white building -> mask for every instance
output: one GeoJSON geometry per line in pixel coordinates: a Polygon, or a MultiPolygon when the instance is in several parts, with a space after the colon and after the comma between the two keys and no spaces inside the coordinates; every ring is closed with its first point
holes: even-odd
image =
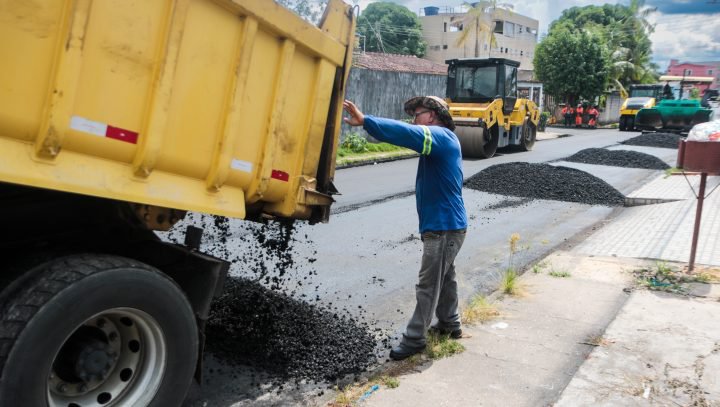
{"type": "MultiPolygon", "coordinates": [[[[533,70],[532,62],[538,39],[538,20],[518,14],[510,10],[498,9],[494,14],[493,20],[495,24],[494,31],[496,46],[491,48],[489,44],[489,33],[481,33],[479,37],[479,57],[484,58],[490,57],[511,59],[520,62],[520,69],[527,70],[533,70]]],[[[423,28],[423,37],[427,44],[427,52],[425,58],[442,63],[446,60],[457,58],[470,58],[475,57],[475,33],[470,33],[468,38],[462,46],[457,45],[458,38],[465,27],[461,23],[466,16],[468,7],[425,7],[422,11],[420,17],[423,28]]]]}

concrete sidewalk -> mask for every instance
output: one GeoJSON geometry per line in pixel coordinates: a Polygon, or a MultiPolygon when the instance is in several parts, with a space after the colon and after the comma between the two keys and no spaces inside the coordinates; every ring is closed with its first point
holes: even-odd
{"type": "MultiPolygon", "coordinates": [[[[696,201],[688,182],[697,189],[697,177],[670,176],[658,175],[652,181],[629,193],[628,197],[677,200],[669,203],[624,208],[576,245],[561,248],[544,259],[520,278],[525,294],[520,296],[497,296],[493,298],[501,313],[499,318],[484,324],[463,327],[472,337],[461,339],[467,351],[457,356],[423,364],[414,372],[400,377],[400,386],[395,389],[382,388],[360,403],[370,406],[603,406],[670,405],[720,406],[720,281],[720,191],[706,199],[697,260],[703,279],[714,279],[715,284],[683,283],[684,293],[680,294],[647,290],[657,281],[645,278],[666,266],[681,270],[688,260],[696,201]]],[[[709,177],[708,193],[720,182],[720,177],[709,177]]],[[[600,173],[613,170],[606,167],[600,173]]]]}

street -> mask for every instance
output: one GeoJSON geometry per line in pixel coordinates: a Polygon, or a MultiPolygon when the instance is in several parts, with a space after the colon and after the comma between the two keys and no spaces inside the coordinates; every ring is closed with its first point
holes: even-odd
{"type": "MultiPolygon", "coordinates": [[[[298,259],[316,258],[313,263],[298,261],[296,275],[306,275],[308,269],[316,272],[310,283],[292,287],[298,295],[319,296],[326,302],[331,302],[349,310],[361,310],[364,319],[398,337],[414,307],[414,288],[422,247],[418,234],[414,195],[409,194],[414,184],[416,158],[387,163],[341,170],[336,173],[336,185],[343,194],[338,199],[330,223],[311,226],[301,225],[294,234],[298,239],[293,248],[298,259]]],[[[467,238],[456,261],[461,301],[476,293],[489,294],[497,288],[502,271],[509,266],[522,269],[560,246],[569,244],[619,209],[555,201],[529,200],[490,194],[465,188],[463,192],[469,218],[467,238]],[[521,250],[510,259],[508,240],[513,233],[519,233],[521,250]]],[[[246,392],[241,384],[251,381],[242,370],[216,373],[216,362],[207,354],[206,383],[192,389],[185,406],[273,405],[313,402],[312,395],[289,391],[264,395],[256,389],[246,392]]],[[[491,165],[515,161],[540,162],[554,161],[586,148],[611,146],[638,134],[608,130],[567,129],[572,136],[538,142],[532,152],[511,152],[486,160],[464,160],[464,173],[466,178],[491,165]]],[[[656,175],[658,171],[627,169],[623,171],[604,171],[604,167],[562,163],[592,172],[626,194],[656,175]]],[[[234,229],[226,245],[232,253],[243,251],[243,222],[232,222],[234,229]]],[[[654,149],[671,159],[675,150],[654,149]]],[[[243,273],[237,264],[232,272],[243,273]]]]}
{"type": "MultiPolygon", "coordinates": [[[[338,196],[333,207],[333,211],[342,211],[394,196],[404,192],[414,191],[415,173],[417,166],[417,159],[408,159],[378,165],[350,168],[337,171],[335,179],[335,185],[342,195],[338,196]]],[[[613,145],[637,135],[635,132],[620,132],[616,129],[593,129],[595,130],[557,127],[551,127],[547,131],[572,134],[574,137],[566,137],[538,142],[531,152],[509,151],[499,151],[497,155],[487,160],[477,159],[463,161],[465,179],[489,166],[508,162],[519,161],[535,163],[547,162],[563,158],[583,149],[613,145]]]]}

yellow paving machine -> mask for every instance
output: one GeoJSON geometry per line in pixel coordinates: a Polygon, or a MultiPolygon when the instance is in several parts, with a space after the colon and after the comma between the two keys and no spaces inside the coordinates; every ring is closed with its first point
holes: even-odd
{"type": "Polygon", "coordinates": [[[516,146],[525,151],[531,150],[535,142],[540,113],[536,104],[530,100],[518,98],[517,81],[517,73],[519,62],[501,58],[490,58],[486,59],[453,59],[445,62],[449,65],[446,98],[454,121],[457,127],[455,131],[460,141],[463,157],[470,158],[491,158],[499,147],[516,146]]]}

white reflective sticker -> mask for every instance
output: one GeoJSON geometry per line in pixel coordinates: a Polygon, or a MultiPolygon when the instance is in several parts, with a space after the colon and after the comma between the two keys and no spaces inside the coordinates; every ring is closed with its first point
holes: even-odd
{"type": "Polygon", "coordinates": [[[233,159],[231,163],[231,168],[235,170],[246,172],[252,172],[253,166],[254,165],[250,162],[246,161],[237,159],[233,159]]]}
{"type": "Polygon", "coordinates": [[[103,137],[107,136],[106,135],[107,129],[108,126],[106,124],[89,120],[78,116],[71,116],[70,128],[83,132],[103,137]]]}

